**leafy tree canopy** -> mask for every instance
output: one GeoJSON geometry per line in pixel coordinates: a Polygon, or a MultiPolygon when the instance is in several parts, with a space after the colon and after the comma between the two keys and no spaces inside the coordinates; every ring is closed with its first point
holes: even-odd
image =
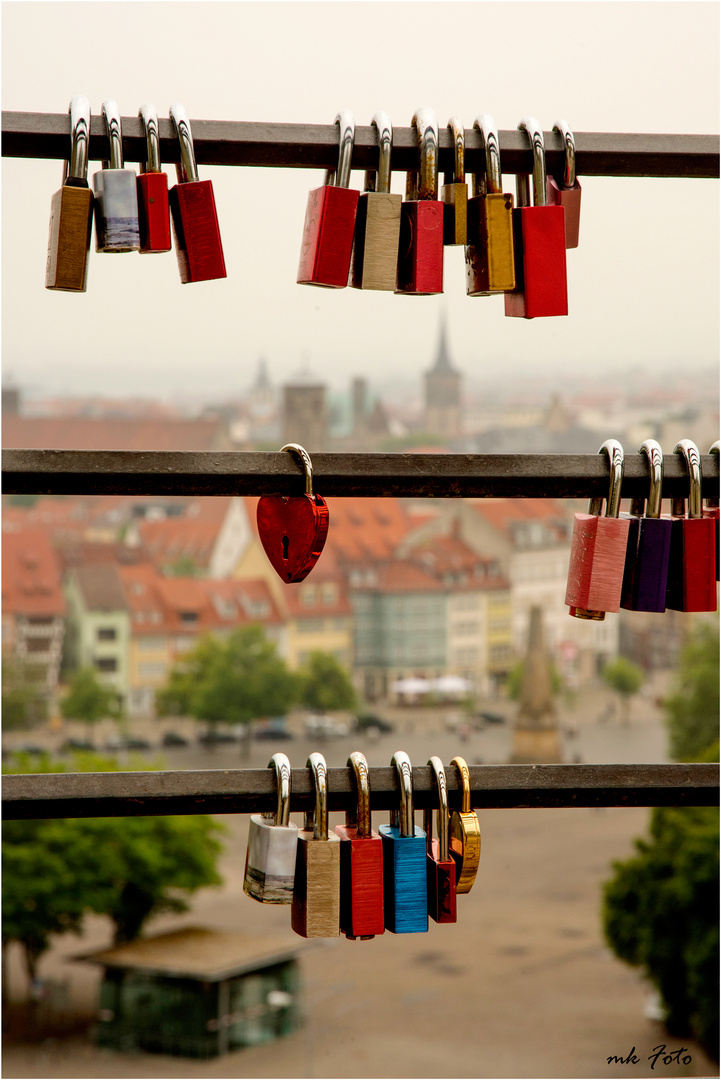
{"type": "Polygon", "coordinates": [[[246,723],[254,718],[284,714],[297,698],[298,681],[277,652],[274,644],[268,640],[261,626],[251,625],[234,630],[227,638],[207,636],[183,657],[183,661],[171,672],[168,683],[157,696],[157,708],[160,715],[187,715],[211,723],[246,723]]]}
{"type": "Polygon", "coordinates": [[[635,694],[640,690],[644,680],[644,673],[640,667],[623,656],[619,656],[617,659],[606,664],[602,674],[603,679],[609,687],[617,692],[623,697],[629,697],[635,694]]]}
{"type": "Polygon", "coordinates": [[[85,667],[75,672],[70,681],[68,693],[60,700],[60,711],[64,718],[78,720],[90,725],[106,717],[117,716],[119,711],[116,691],[101,681],[93,668],[85,667]]]}
{"type": "Polygon", "coordinates": [[[671,755],[674,760],[687,761],[695,758],[719,737],[719,629],[702,623],[682,651],[675,690],[664,702],[671,755]]]}
{"type": "Polygon", "coordinates": [[[27,729],[47,721],[48,711],[48,702],[43,693],[43,688],[27,669],[27,666],[17,661],[3,660],[2,665],[2,724],[6,731],[27,729]]]}
{"type": "Polygon", "coordinates": [[[357,707],[357,695],[348,672],[331,653],[316,651],[311,653],[307,661],[299,670],[300,690],[300,702],[307,708],[321,712],[338,709],[352,710],[357,707]]]}

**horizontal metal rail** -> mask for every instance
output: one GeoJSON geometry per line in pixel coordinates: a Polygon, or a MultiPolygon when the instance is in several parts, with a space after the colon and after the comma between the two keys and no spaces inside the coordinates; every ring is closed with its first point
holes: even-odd
{"type": "MultiPolygon", "coordinates": [[[[304,490],[302,473],[290,455],[280,452],[167,452],[43,450],[3,450],[2,477],[4,493],[169,495],[224,495],[299,494],[304,490]]],[[[314,489],[323,496],[577,498],[606,497],[609,485],[607,457],[600,455],[526,455],[313,453],[314,489]]],[[[622,497],[637,498],[648,494],[648,470],[645,456],[636,454],[626,456],[622,497]]],[[[682,456],[669,453],[664,458],[663,498],[688,496],[688,476],[682,456]]],[[[701,455],[704,498],[719,496],[719,455],[701,455]]]]}
{"type": "MultiPolygon", "coordinates": [[[[191,126],[197,164],[210,165],[335,169],[338,157],[338,129],[335,125],[290,124],[192,119],[191,126]]],[[[576,151],[576,170],[579,175],[715,178],[719,176],[719,137],[715,135],[574,132],[576,151]]],[[[67,113],[2,112],[2,156],[18,158],[66,159],[69,146],[69,117],[67,113]]],[[[503,173],[531,173],[532,159],[527,134],[514,130],[500,130],[499,137],[503,173]]],[[[401,172],[418,168],[417,136],[410,126],[393,128],[392,168],[401,172]]],[[[352,169],[378,168],[377,132],[370,126],[356,126],[352,169]]],[[[126,163],[146,160],[146,143],[139,118],[122,117],[123,154],[126,163]]],[[[104,118],[98,114],[91,118],[89,157],[96,162],[109,159],[109,146],[104,118]]],[[[179,144],[169,119],[159,120],[161,163],[171,164],[179,162],[179,144]]],[[[470,117],[466,135],[466,171],[471,173],[484,167],[480,134],[473,129],[470,117]]],[[[563,170],[564,142],[558,132],[544,132],[548,170],[556,174],[563,170]]],[[[439,170],[451,170],[453,162],[452,133],[441,127],[439,143],[439,170]]]]}
{"type": "MultiPolygon", "coordinates": [[[[3,820],[51,818],[243,813],[275,811],[276,799],[275,770],[213,770],[164,772],[68,773],[8,775],[3,776],[3,820]]],[[[506,765],[470,766],[471,802],[474,808],[641,806],[708,806],[718,804],[719,764],[570,765],[506,765]]],[[[400,793],[396,768],[374,767],[369,769],[372,810],[386,811],[399,806],[400,793]]],[[[343,811],[354,807],[356,796],[351,769],[331,767],[328,771],[328,810],[343,811]]],[[[429,766],[413,767],[414,808],[423,809],[437,805],[437,784],[429,766]]],[[[292,769],[291,811],[311,811],[315,799],[312,777],[308,769],[292,769]]],[[[461,791],[457,769],[447,765],[446,772],[450,807],[461,809],[461,791]]]]}

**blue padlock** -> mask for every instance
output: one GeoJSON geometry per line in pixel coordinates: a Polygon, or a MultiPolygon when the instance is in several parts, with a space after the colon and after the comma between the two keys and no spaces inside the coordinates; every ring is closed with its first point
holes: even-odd
{"type": "Polygon", "coordinates": [[[394,933],[428,932],[426,833],[414,824],[413,807],[412,770],[410,758],[400,750],[392,756],[391,763],[398,771],[401,793],[400,811],[392,811],[390,825],[380,825],[379,831],[382,838],[383,851],[385,928],[394,933]]]}

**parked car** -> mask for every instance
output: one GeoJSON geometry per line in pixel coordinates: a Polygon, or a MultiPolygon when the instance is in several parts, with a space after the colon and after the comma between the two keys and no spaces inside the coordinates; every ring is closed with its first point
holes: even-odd
{"type": "Polygon", "coordinates": [[[189,740],[173,731],[169,731],[164,734],[161,741],[161,745],[164,747],[187,747],[189,744],[189,740]]]}
{"type": "Polygon", "coordinates": [[[349,735],[351,732],[350,724],[345,722],[323,714],[307,716],[304,726],[306,734],[321,739],[325,738],[342,737],[349,735]]]}
{"type": "Polygon", "coordinates": [[[473,714],[473,720],[476,726],[483,727],[489,724],[504,724],[508,721],[504,715],[488,711],[483,710],[473,714]]]}
{"type": "Polygon", "coordinates": [[[127,750],[147,750],[152,748],[151,744],[145,739],[133,736],[118,734],[110,736],[105,744],[104,749],[108,751],[127,750]]]}
{"type": "Polygon", "coordinates": [[[285,717],[274,717],[264,723],[258,725],[254,728],[253,735],[254,739],[261,740],[289,740],[294,737],[291,732],[287,730],[285,717]]]}
{"type": "Polygon", "coordinates": [[[198,741],[201,745],[210,746],[226,743],[235,743],[239,741],[237,736],[231,732],[225,731],[209,730],[198,735],[198,741]]]}
{"type": "Polygon", "coordinates": [[[59,748],[59,753],[68,753],[76,751],[82,751],[93,752],[97,749],[94,744],[88,740],[70,737],[65,739],[59,748]]]}
{"type": "Polygon", "coordinates": [[[40,755],[48,753],[48,749],[32,743],[21,743],[9,748],[9,752],[12,754],[19,754],[40,755]]]}
{"type": "Polygon", "coordinates": [[[372,714],[360,714],[355,717],[354,722],[354,731],[360,732],[364,732],[371,735],[377,735],[391,733],[395,730],[394,725],[379,716],[372,714]]]}

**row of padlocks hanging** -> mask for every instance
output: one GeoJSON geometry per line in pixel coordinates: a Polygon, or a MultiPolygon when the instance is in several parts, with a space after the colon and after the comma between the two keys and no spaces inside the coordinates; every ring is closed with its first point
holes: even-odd
{"type": "Polygon", "coordinates": [[[180,143],[180,163],[176,166],[178,183],[169,191],[167,177],[160,167],[158,117],[153,105],[143,105],[139,113],[147,140],[147,161],[137,176],[134,170],[123,168],[121,120],[117,104],[109,98],[102,105],[110,147],[110,158],[94,176],[92,191],[87,181],[91,111],[88,99],[78,95],[70,102],[71,151],[62,186],[52,198],[45,286],[49,289],[76,292],[86,291],[92,228],[95,221],[96,251],[104,253],[138,252],[145,254],[171,251],[171,220],[181,284],[227,277],[211,180],[199,180],[188,117],[182,104],[170,106],[170,117],[180,143]]]}
{"type": "Polygon", "coordinates": [[[449,812],[445,771],[438,756],[429,759],[438,790],[437,838],[433,839],[432,810],[424,811],[424,830],[414,824],[412,770],[408,755],[398,750],[390,761],[396,767],[400,788],[400,808],[376,833],[371,827],[369,768],[363,753],[353,752],[348,759],[357,792],[356,810],[346,813],[346,823],[328,832],[326,759],[319,753],[311,753],[306,764],[312,770],[315,792],[315,812],[306,816],[302,831],[290,820],[291,768],[286,754],[275,754],[268,765],[275,768],[277,780],[277,814],[251,815],[244,883],[245,893],[261,903],[291,905],[291,928],[302,937],[335,937],[342,933],[348,938],[365,940],[389,931],[396,933],[428,932],[429,917],[439,923],[456,923],[456,896],[471,891],[479,865],[481,845],[480,824],[471,806],[470,776],[466,762],[458,756],[450,763],[459,769],[463,792],[462,810],[449,812]]]}
{"type": "MultiPolygon", "coordinates": [[[[575,514],[565,603],[573,617],[601,621],[607,612],[619,612],[620,608],[659,613],[669,609],[685,612],[711,612],[717,610],[717,582],[719,578],[719,499],[709,500],[704,508],[699,450],[691,440],[681,440],[673,451],[682,455],[689,471],[689,499],[672,499],[670,515],[661,515],[663,471],[663,453],[656,440],[646,440],[638,450],[648,458],[650,481],[648,500],[632,500],[630,513],[619,513],[624,456],[621,444],[610,438],[598,451],[609,456],[610,486],[604,516],[602,499],[591,499],[588,514],[575,514]]],[[[715,442],[709,452],[718,454],[720,443],[715,442]]]]}
{"type": "Polygon", "coordinates": [[[378,111],[371,122],[378,135],[379,165],[377,172],[366,172],[364,193],[349,187],[355,126],[351,112],[342,109],[335,121],[339,128],[339,157],[337,170],[328,172],[325,185],[309,193],[297,280],[301,284],[391,291],[406,295],[429,295],[443,293],[444,246],[465,246],[467,296],[504,295],[506,316],[529,318],[568,315],[566,249],[578,246],[581,188],[575,176],[575,142],[566,121],[557,121],[554,127],[565,138],[565,172],[560,180],[547,176],[542,128],[533,117],[525,117],[517,127],[529,136],[533,155],[533,206],[526,174],[517,176],[517,208],[513,207],[513,195],[503,193],[498,133],[492,116],[483,113],[473,124],[483,138],[486,168],[474,175],[471,199],[465,180],[463,123],[455,116],[447,123],[454,140],[454,170],[446,175],[439,200],[438,158],[439,132],[435,113],[430,108],[417,109],[412,120],[419,146],[419,171],[406,173],[406,200],[390,192],[392,127],[388,114],[378,111]]]}

